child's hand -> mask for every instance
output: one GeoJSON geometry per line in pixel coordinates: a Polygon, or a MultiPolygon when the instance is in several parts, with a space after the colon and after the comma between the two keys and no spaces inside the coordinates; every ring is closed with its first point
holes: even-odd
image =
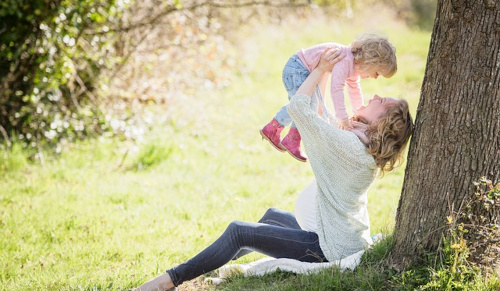
{"type": "Polygon", "coordinates": [[[346,130],[352,130],[353,128],[353,127],[350,123],[348,119],[344,120],[343,120],[340,122],[338,127],[341,129],[346,130]]]}

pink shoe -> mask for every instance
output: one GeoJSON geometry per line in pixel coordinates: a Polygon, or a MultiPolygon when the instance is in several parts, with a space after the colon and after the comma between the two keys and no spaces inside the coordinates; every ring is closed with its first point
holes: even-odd
{"type": "Polygon", "coordinates": [[[260,132],[262,138],[267,140],[278,150],[282,152],[286,151],[285,150],[285,149],[280,146],[281,132],[284,128],[284,126],[280,125],[277,121],[277,120],[273,118],[273,120],[266,125],[260,132]]]}
{"type": "Polygon", "coordinates": [[[281,145],[283,147],[296,159],[302,162],[306,162],[307,161],[307,157],[302,153],[300,144],[301,142],[301,137],[299,131],[295,128],[290,128],[289,132],[288,133],[284,139],[282,140],[281,145]]]}

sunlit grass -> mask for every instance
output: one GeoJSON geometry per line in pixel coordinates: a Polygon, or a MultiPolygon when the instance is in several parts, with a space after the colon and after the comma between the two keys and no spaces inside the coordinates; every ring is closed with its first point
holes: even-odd
{"type": "MultiPolygon", "coordinates": [[[[232,84],[223,90],[195,90],[193,94],[177,96],[165,110],[166,122],[157,125],[144,141],[136,145],[110,140],[96,140],[74,145],[57,158],[46,157],[45,165],[29,164],[18,146],[0,156],[0,290],[63,290],[82,289],[117,290],[130,288],[156,276],[200,251],[217,237],[232,219],[256,221],[270,206],[292,211],[297,194],[314,178],[309,165],[297,162],[286,154],[279,153],[261,139],[258,131],[287,100],[281,79],[281,70],[288,57],[300,48],[327,41],[349,44],[357,33],[374,30],[385,33],[398,48],[399,71],[392,79],[366,80],[362,82],[366,98],[375,94],[407,98],[415,112],[425,64],[430,33],[410,30],[401,23],[381,13],[367,20],[366,16],[347,21],[318,17],[284,22],[280,25],[248,28],[240,42],[239,55],[244,63],[232,84]]],[[[375,183],[369,192],[372,233],[391,230],[402,184],[404,166],[375,183]]],[[[283,290],[283,277],[289,284],[288,290],[305,289],[316,281],[326,288],[331,284],[341,284],[336,276],[324,281],[335,269],[319,275],[294,277],[283,273],[261,279],[236,279],[222,287],[234,291],[240,284],[266,290],[283,290]]],[[[191,290],[211,287],[194,281],[186,286],[191,290]]],[[[252,255],[241,260],[250,261],[260,256],[252,255]]]]}

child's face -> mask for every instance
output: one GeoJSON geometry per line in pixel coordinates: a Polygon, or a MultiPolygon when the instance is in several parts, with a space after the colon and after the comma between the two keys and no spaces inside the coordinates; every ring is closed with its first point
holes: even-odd
{"type": "Polygon", "coordinates": [[[365,70],[360,70],[360,78],[362,79],[371,78],[376,79],[381,75],[379,71],[375,69],[363,69],[365,70]]]}

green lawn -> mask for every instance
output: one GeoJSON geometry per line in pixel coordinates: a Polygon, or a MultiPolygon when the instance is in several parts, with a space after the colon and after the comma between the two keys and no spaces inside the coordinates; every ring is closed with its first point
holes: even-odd
{"type": "MultiPolygon", "coordinates": [[[[223,90],[196,89],[174,98],[163,111],[165,121],[157,124],[142,143],[133,144],[106,139],[100,139],[71,145],[57,159],[45,154],[45,163],[27,163],[22,151],[17,149],[0,154],[0,290],[115,290],[128,289],[156,276],[168,268],[189,258],[214,240],[233,219],[255,221],[271,206],[292,211],[297,194],[314,178],[308,163],[298,162],[286,154],[279,153],[261,139],[258,131],[287,100],[281,80],[281,69],[290,55],[300,48],[327,41],[349,44],[356,34],[368,31],[385,33],[397,47],[399,72],[392,79],[362,80],[366,100],[373,94],[407,98],[415,113],[424,72],[430,32],[412,30],[383,13],[375,15],[360,15],[356,20],[342,21],[320,17],[285,22],[280,25],[247,28],[240,36],[237,56],[242,63],[233,83],[223,90]]],[[[335,269],[313,276],[297,276],[281,273],[261,278],[234,278],[216,289],[237,290],[328,290],[334,285],[341,289],[346,284],[335,269]]],[[[369,192],[372,233],[392,231],[403,177],[404,166],[374,183],[369,192]]],[[[350,280],[365,280],[360,286],[370,286],[376,278],[367,271],[349,276],[350,280]]],[[[194,290],[215,288],[198,279],[187,284],[179,290],[194,290]]],[[[254,261],[260,255],[250,255],[239,262],[254,261]]]]}

